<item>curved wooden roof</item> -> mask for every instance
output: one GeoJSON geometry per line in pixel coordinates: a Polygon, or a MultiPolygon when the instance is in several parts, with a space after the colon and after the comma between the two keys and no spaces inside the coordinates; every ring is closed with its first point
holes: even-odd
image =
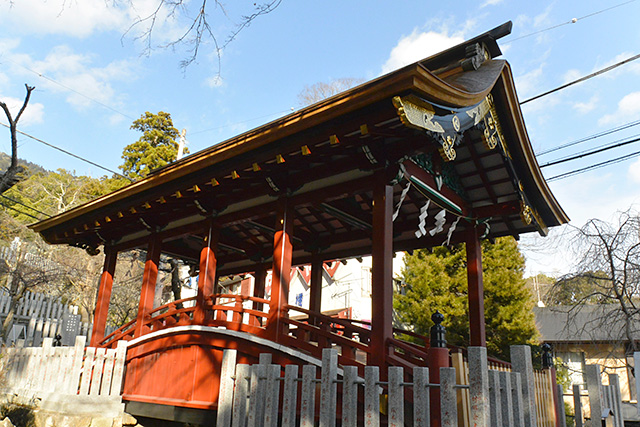
{"type": "Polygon", "coordinates": [[[496,40],[510,29],[510,23],[442,53],[410,65],[189,156],[150,174],[147,178],[91,202],[31,226],[50,243],[94,248],[104,243],[121,248],[144,246],[150,233],[161,233],[168,253],[196,260],[207,218],[213,218],[221,226],[220,249],[221,270],[240,271],[254,261],[265,261],[270,256],[277,198],[288,197],[295,207],[294,263],[306,262],[312,253],[326,253],[327,259],[368,254],[371,236],[372,175],[383,168],[394,185],[394,202],[399,205],[404,189],[408,187],[394,224],[394,246],[397,250],[431,246],[458,241],[469,224],[484,223],[487,236],[515,235],[536,230],[544,235],[547,228],[569,221],[550,191],[540,171],[527,134],[508,62],[492,58],[501,55],[496,40]],[[445,209],[443,230],[433,236],[415,236],[420,227],[420,209],[431,199],[425,227],[430,230],[439,211],[445,209]]]}

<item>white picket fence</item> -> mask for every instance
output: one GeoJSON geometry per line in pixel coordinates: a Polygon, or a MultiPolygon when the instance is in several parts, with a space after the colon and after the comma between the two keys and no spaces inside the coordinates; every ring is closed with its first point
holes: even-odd
{"type": "Polygon", "coordinates": [[[100,404],[109,406],[117,412],[123,409],[120,396],[124,371],[127,341],[120,341],[116,349],[85,347],[86,337],[78,336],[74,347],[52,347],[52,338],[45,338],[42,347],[7,348],[1,361],[4,378],[2,384],[4,393],[20,396],[26,399],[36,398],[42,401],[43,408],[50,407],[60,411],[60,404],[71,405],[84,403],[92,405],[100,404]]]}
{"type": "Polygon", "coordinates": [[[380,381],[379,367],[366,366],[364,378],[359,377],[356,367],[346,366],[338,369],[336,349],[324,349],[319,379],[316,365],[303,365],[301,376],[297,365],[280,366],[269,363],[268,358],[261,357],[261,363],[256,365],[236,364],[236,350],[225,350],[223,357],[217,419],[217,427],[236,426],[295,426],[308,427],[316,425],[331,427],[341,422],[341,426],[378,426],[385,422],[390,426],[429,426],[431,410],[429,396],[432,389],[439,390],[441,405],[439,410],[442,427],[458,426],[458,413],[457,394],[459,389],[468,389],[471,397],[470,414],[472,426],[535,426],[535,403],[531,401],[534,397],[523,384],[520,372],[493,371],[488,369],[486,347],[469,347],[469,385],[456,385],[456,368],[440,368],[440,384],[429,384],[429,368],[413,368],[413,383],[404,382],[404,369],[400,367],[388,367],[388,381],[380,381]],[[409,389],[412,396],[412,412],[406,413],[405,394],[409,389]],[[316,415],[316,390],[319,384],[319,411],[316,415]],[[338,395],[338,384],[342,386],[338,395]],[[337,416],[339,406],[341,417],[337,416]],[[280,394],[281,383],[284,390],[280,394]]]}

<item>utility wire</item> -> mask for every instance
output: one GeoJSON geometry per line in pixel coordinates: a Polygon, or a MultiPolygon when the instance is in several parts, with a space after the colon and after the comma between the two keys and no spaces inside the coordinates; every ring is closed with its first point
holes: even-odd
{"type": "MultiPolygon", "coordinates": [[[[67,151],[52,144],[46,142],[38,138],[21,131],[17,129],[17,132],[25,136],[59,151],[80,160],[121,177],[127,179],[132,182],[135,181],[130,178],[123,175],[117,172],[100,165],[96,163],[67,151]]],[[[0,123],[3,127],[9,128],[9,126],[3,123],[0,123]]]]}
{"type": "Polygon", "coordinates": [[[571,20],[554,25],[541,30],[518,37],[501,44],[505,45],[509,44],[515,41],[535,35],[567,25],[576,23],[579,21],[605,12],[625,5],[631,3],[635,2],[637,0],[631,0],[591,13],[578,18],[572,18],[571,20]]]}
{"type": "Polygon", "coordinates": [[[28,71],[37,75],[37,76],[76,94],[105,108],[111,111],[131,120],[135,120],[134,118],[104,103],[98,100],[76,90],[59,82],[54,79],[47,76],[20,63],[16,62],[5,56],[4,59],[18,66],[23,68],[28,71]]]}
{"type": "Polygon", "coordinates": [[[610,145],[602,146],[596,149],[588,151],[583,152],[576,155],[571,156],[552,161],[549,162],[540,166],[540,168],[551,166],[586,157],[600,153],[612,149],[617,148],[634,143],[640,141],[640,137],[625,141],[624,141],[614,145],[610,145]]]}
{"type": "Polygon", "coordinates": [[[588,141],[617,132],[623,130],[639,125],[640,125],[640,120],[635,121],[627,123],[614,128],[609,129],[602,132],[591,135],[559,146],[536,153],[537,157],[566,148],[588,141]]]}
{"type": "Polygon", "coordinates": [[[634,56],[588,75],[563,85],[551,90],[535,96],[519,103],[523,105],[529,102],[540,98],[556,92],[576,84],[587,80],[612,70],[622,65],[640,58],[640,54],[634,56]]]}
{"type": "Polygon", "coordinates": [[[3,194],[0,194],[0,196],[14,203],[15,203],[19,204],[36,212],[43,215],[50,217],[52,216],[48,214],[38,210],[19,201],[7,196],[3,194]]]}
{"type": "Polygon", "coordinates": [[[635,151],[637,152],[632,153],[612,159],[599,163],[595,164],[558,175],[557,175],[546,180],[548,182],[550,182],[570,177],[579,174],[606,166],[624,161],[640,155],[640,151],[635,151]]]}
{"type": "Polygon", "coordinates": [[[28,213],[22,211],[12,206],[7,205],[3,203],[0,200],[0,205],[4,206],[6,208],[10,209],[19,213],[30,217],[39,221],[40,221],[40,218],[37,217],[28,213]]]}

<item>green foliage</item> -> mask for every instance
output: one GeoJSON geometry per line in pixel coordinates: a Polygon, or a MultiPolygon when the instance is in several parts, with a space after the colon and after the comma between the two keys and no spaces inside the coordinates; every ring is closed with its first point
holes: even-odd
{"type": "Polygon", "coordinates": [[[44,219],[48,216],[53,216],[101,196],[111,191],[112,187],[110,179],[103,177],[99,179],[86,176],[77,176],[73,173],[64,169],[59,169],[55,172],[39,172],[20,182],[3,194],[3,204],[10,207],[7,212],[22,223],[32,223],[39,219],[44,219]]]}
{"type": "MultiPolygon", "coordinates": [[[[41,166],[22,159],[18,159],[18,164],[24,167],[26,176],[30,176],[32,174],[42,172],[46,172],[46,170],[41,166]]],[[[7,155],[6,153],[0,152],[0,173],[5,172],[10,165],[11,161],[11,156],[7,155]]]]}
{"type": "Polygon", "coordinates": [[[161,111],[156,114],[147,112],[138,119],[133,122],[131,128],[143,132],[139,140],[125,147],[122,156],[124,163],[119,167],[127,177],[138,180],[145,177],[153,170],[165,166],[176,159],[178,151],[178,144],[176,140],[179,136],[178,129],[174,127],[170,114],[161,111]]]}
{"type": "MultiPolygon", "coordinates": [[[[405,255],[405,266],[401,279],[409,288],[405,295],[395,295],[394,306],[400,321],[407,325],[412,325],[417,333],[427,335],[432,323],[430,316],[437,310],[444,314],[448,343],[459,346],[468,346],[469,338],[466,254],[463,244],[450,249],[443,247],[435,247],[432,252],[425,250],[417,250],[411,255],[405,255]]],[[[523,278],[524,260],[513,237],[499,238],[493,243],[482,241],[484,296],[487,343],[488,352],[497,357],[509,360],[509,346],[515,344],[535,344],[537,332],[532,311],[533,303],[532,295],[523,278]]]]}
{"type": "Polygon", "coordinates": [[[609,293],[607,289],[611,288],[605,272],[599,271],[594,272],[589,271],[563,277],[556,281],[553,286],[547,294],[545,300],[545,305],[573,305],[578,303],[583,304],[597,304],[606,302],[605,295],[609,293]]]}

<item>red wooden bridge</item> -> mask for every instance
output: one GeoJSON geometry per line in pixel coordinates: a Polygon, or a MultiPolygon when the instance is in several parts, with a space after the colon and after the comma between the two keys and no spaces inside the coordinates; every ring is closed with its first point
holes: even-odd
{"type": "Polygon", "coordinates": [[[470,344],[485,345],[482,270],[480,239],[545,231],[568,220],[544,181],[527,135],[508,63],[502,59],[496,40],[510,32],[510,22],[444,52],[408,66],[177,161],[116,192],[32,226],[50,243],[80,246],[95,254],[102,245],[106,258],[96,307],[92,344],[113,347],[118,340],[129,340],[124,395],[130,409],[153,405],[171,408],[215,409],[219,367],[223,348],[237,348],[240,362],[256,363],[259,353],[270,353],[277,363],[317,363],[322,348],[339,347],[341,365],[401,365],[409,367],[426,363],[427,347],[397,340],[392,324],[393,294],[392,258],[395,252],[466,242],[469,288],[470,344]],[[371,292],[373,317],[370,325],[322,315],[321,298],[324,261],[371,255],[373,260],[371,292]],[[105,338],[104,333],[118,253],[135,248],[146,248],[145,268],[137,318],[105,338]],[[156,308],[152,307],[161,253],[179,259],[199,269],[198,296],[156,308]],[[289,305],[289,284],[291,267],[311,264],[310,305],[305,309],[289,305]],[[254,278],[253,293],[245,295],[220,295],[219,278],[249,272],[254,278]],[[270,295],[264,292],[268,269],[272,275],[270,295]]]}

